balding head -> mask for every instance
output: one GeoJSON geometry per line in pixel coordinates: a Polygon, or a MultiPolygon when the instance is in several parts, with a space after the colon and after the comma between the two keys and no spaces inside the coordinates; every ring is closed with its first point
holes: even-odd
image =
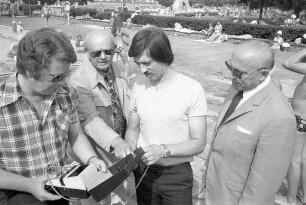
{"type": "Polygon", "coordinates": [[[264,42],[260,41],[249,41],[236,48],[232,55],[231,60],[228,64],[228,66],[232,71],[233,76],[232,83],[233,88],[237,90],[250,90],[256,87],[264,81],[269,74],[269,72],[273,69],[274,65],[274,53],[268,44],[264,42]]]}
{"type": "Polygon", "coordinates": [[[100,44],[108,44],[113,47],[115,46],[115,42],[113,37],[111,33],[104,30],[98,29],[100,30],[95,30],[88,33],[85,39],[85,48],[89,50],[93,50],[95,45],[100,44]]]}
{"type": "Polygon", "coordinates": [[[107,72],[109,67],[110,67],[115,50],[115,42],[113,37],[111,33],[103,30],[94,30],[87,35],[85,39],[85,49],[88,53],[88,59],[97,70],[103,72],[107,72]]]}
{"type": "Polygon", "coordinates": [[[234,64],[237,62],[243,66],[246,70],[248,72],[262,68],[265,68],[271,71],[274,66],[274,53],[268,44],[262,41],[249,41],[245,43],[236,48],[237,49],[233,52],[232,59],[232,63],[234,64]]]}

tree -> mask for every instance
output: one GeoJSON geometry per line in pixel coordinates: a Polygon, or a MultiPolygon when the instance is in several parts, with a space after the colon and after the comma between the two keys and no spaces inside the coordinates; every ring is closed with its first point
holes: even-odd
{"type": "Polygon", "coordinates": [[[159,4],[161,4],[163,6],[168,7],[172,5],[173,5],[174,0],[157,0],[159,4]]]}

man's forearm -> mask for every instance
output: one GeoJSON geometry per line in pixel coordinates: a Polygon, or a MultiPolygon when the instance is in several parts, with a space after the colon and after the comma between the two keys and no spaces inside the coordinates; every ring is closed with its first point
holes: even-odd
{"type": "Polygon", "coordinates": [[[18,175],[8,172],[2,169],[0,169],[0,189],[14,190],[19,191],[25,192],[29,192],[29,188],[30,180],[32,179],[18,175]]]}
{"type": "Polygon", "coordinates": [[[88,159],[93,156],[96,156],[96,154],[91,145],[89,141],[86,136],[82,133],[78,135],[78,137],[74,144],[73,143],[73,147],[72,145],[73,150],[78,157],[84,164],[87,163],[88,159]]]}
{"type": "Polygon", "coordinates": [[[128,129],[126,132],[125,139],[126,141],[130,146],[133,151],[137,148],[137,142],[139,135],[139,129],[128,129]]]}
{"type": "Polygon", "coordinates": [[[110,148],[114,142],[114,140],[120,136],[115,132],[99,117],[94,117],[91,121],[86,123],[84,126],[85,133],[90,137],[97,143],[106,150],[109,151],[110,148]]]}

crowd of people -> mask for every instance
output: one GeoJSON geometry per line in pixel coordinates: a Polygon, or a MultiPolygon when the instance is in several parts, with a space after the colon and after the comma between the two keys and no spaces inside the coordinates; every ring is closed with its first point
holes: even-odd
{"type": "MultiPolygon", "coordinates": [[[[0,85],[0,204],[68,205],[70,202],[45,190],[44,186],[50,163],[59,167],[69,163],[68,155],[80,163],[95,165],[101,172],[105,172],[109,166],[130,154],[141,146],[145,153],[131,176],[101,202],[96,202],[91,198],[78,202],[84,205],[97,204],[125,204],[129,197],[128,187],[136,187],[137,205],[163,204],[192,205],[193,171],[190,164],[196,155],[202,153],[206,145],[207,133],[207,105],[205,91],[199,82],[176,71],[173,65],[174,56],[171,44],[166,34],[160,28],[147,28],[139,30],[134,36],[129,46],[128,33],[123,27],[121,18],[118,14],[114,19],[111,32],[102,29],[89,32],[84,39],[78,35],[77,47],[83,47],[88,57],[77,69],[72,71],[69,66],[78,59],[69,38],[62,32],[47,27],[28,32],[14,48],[16,57],[16,72],[0,85]],[[131,57],[146,78],[137,78],[131,91],[129,87],[129,74],[128,56],[131,57]],[[115,61],[116,55],[121,56],[123,63],[115,61]]],[[[225,61],[226,67],[231,71],[232,81],[216,124],[209,150],[203,180],[205,187],[205,200],[207,205],[234,204],[244,204],[273,205],[277,191],[288,172],[288,194],[285,201],[278,201],[282,204],[295,205],[298,188],[301,177],[303,194],[306,188],[305,160],[306,156],[305,142],[306,118],[303,107],[306,98],[303,93],[306,88],[305,77],[297,87],[291,104],[283,93],[279,82],[271,76],[275,63],[274,52],[270,45],[262,41],[251,40],[244,43],[235,48],[229,60],[225,61]]],[[[306,75],[306,49],[283,62],[284,68],[306,75]]],[[[221,34],[222,26],[218,21],[210,38],[216,38],[221,34]]],[[[301,200],[306,204],[306,196],[302,195],[301,200]]]]}

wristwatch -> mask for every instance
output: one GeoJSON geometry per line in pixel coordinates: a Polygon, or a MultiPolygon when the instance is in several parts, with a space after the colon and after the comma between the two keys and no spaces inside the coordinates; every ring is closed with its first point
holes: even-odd
{"type": "Polygon", "coordinates": [[[171,154],[170,150],[169,149],[165,144],[161,144],[163,148],[163,158],[168,158],[171,154]]]}

